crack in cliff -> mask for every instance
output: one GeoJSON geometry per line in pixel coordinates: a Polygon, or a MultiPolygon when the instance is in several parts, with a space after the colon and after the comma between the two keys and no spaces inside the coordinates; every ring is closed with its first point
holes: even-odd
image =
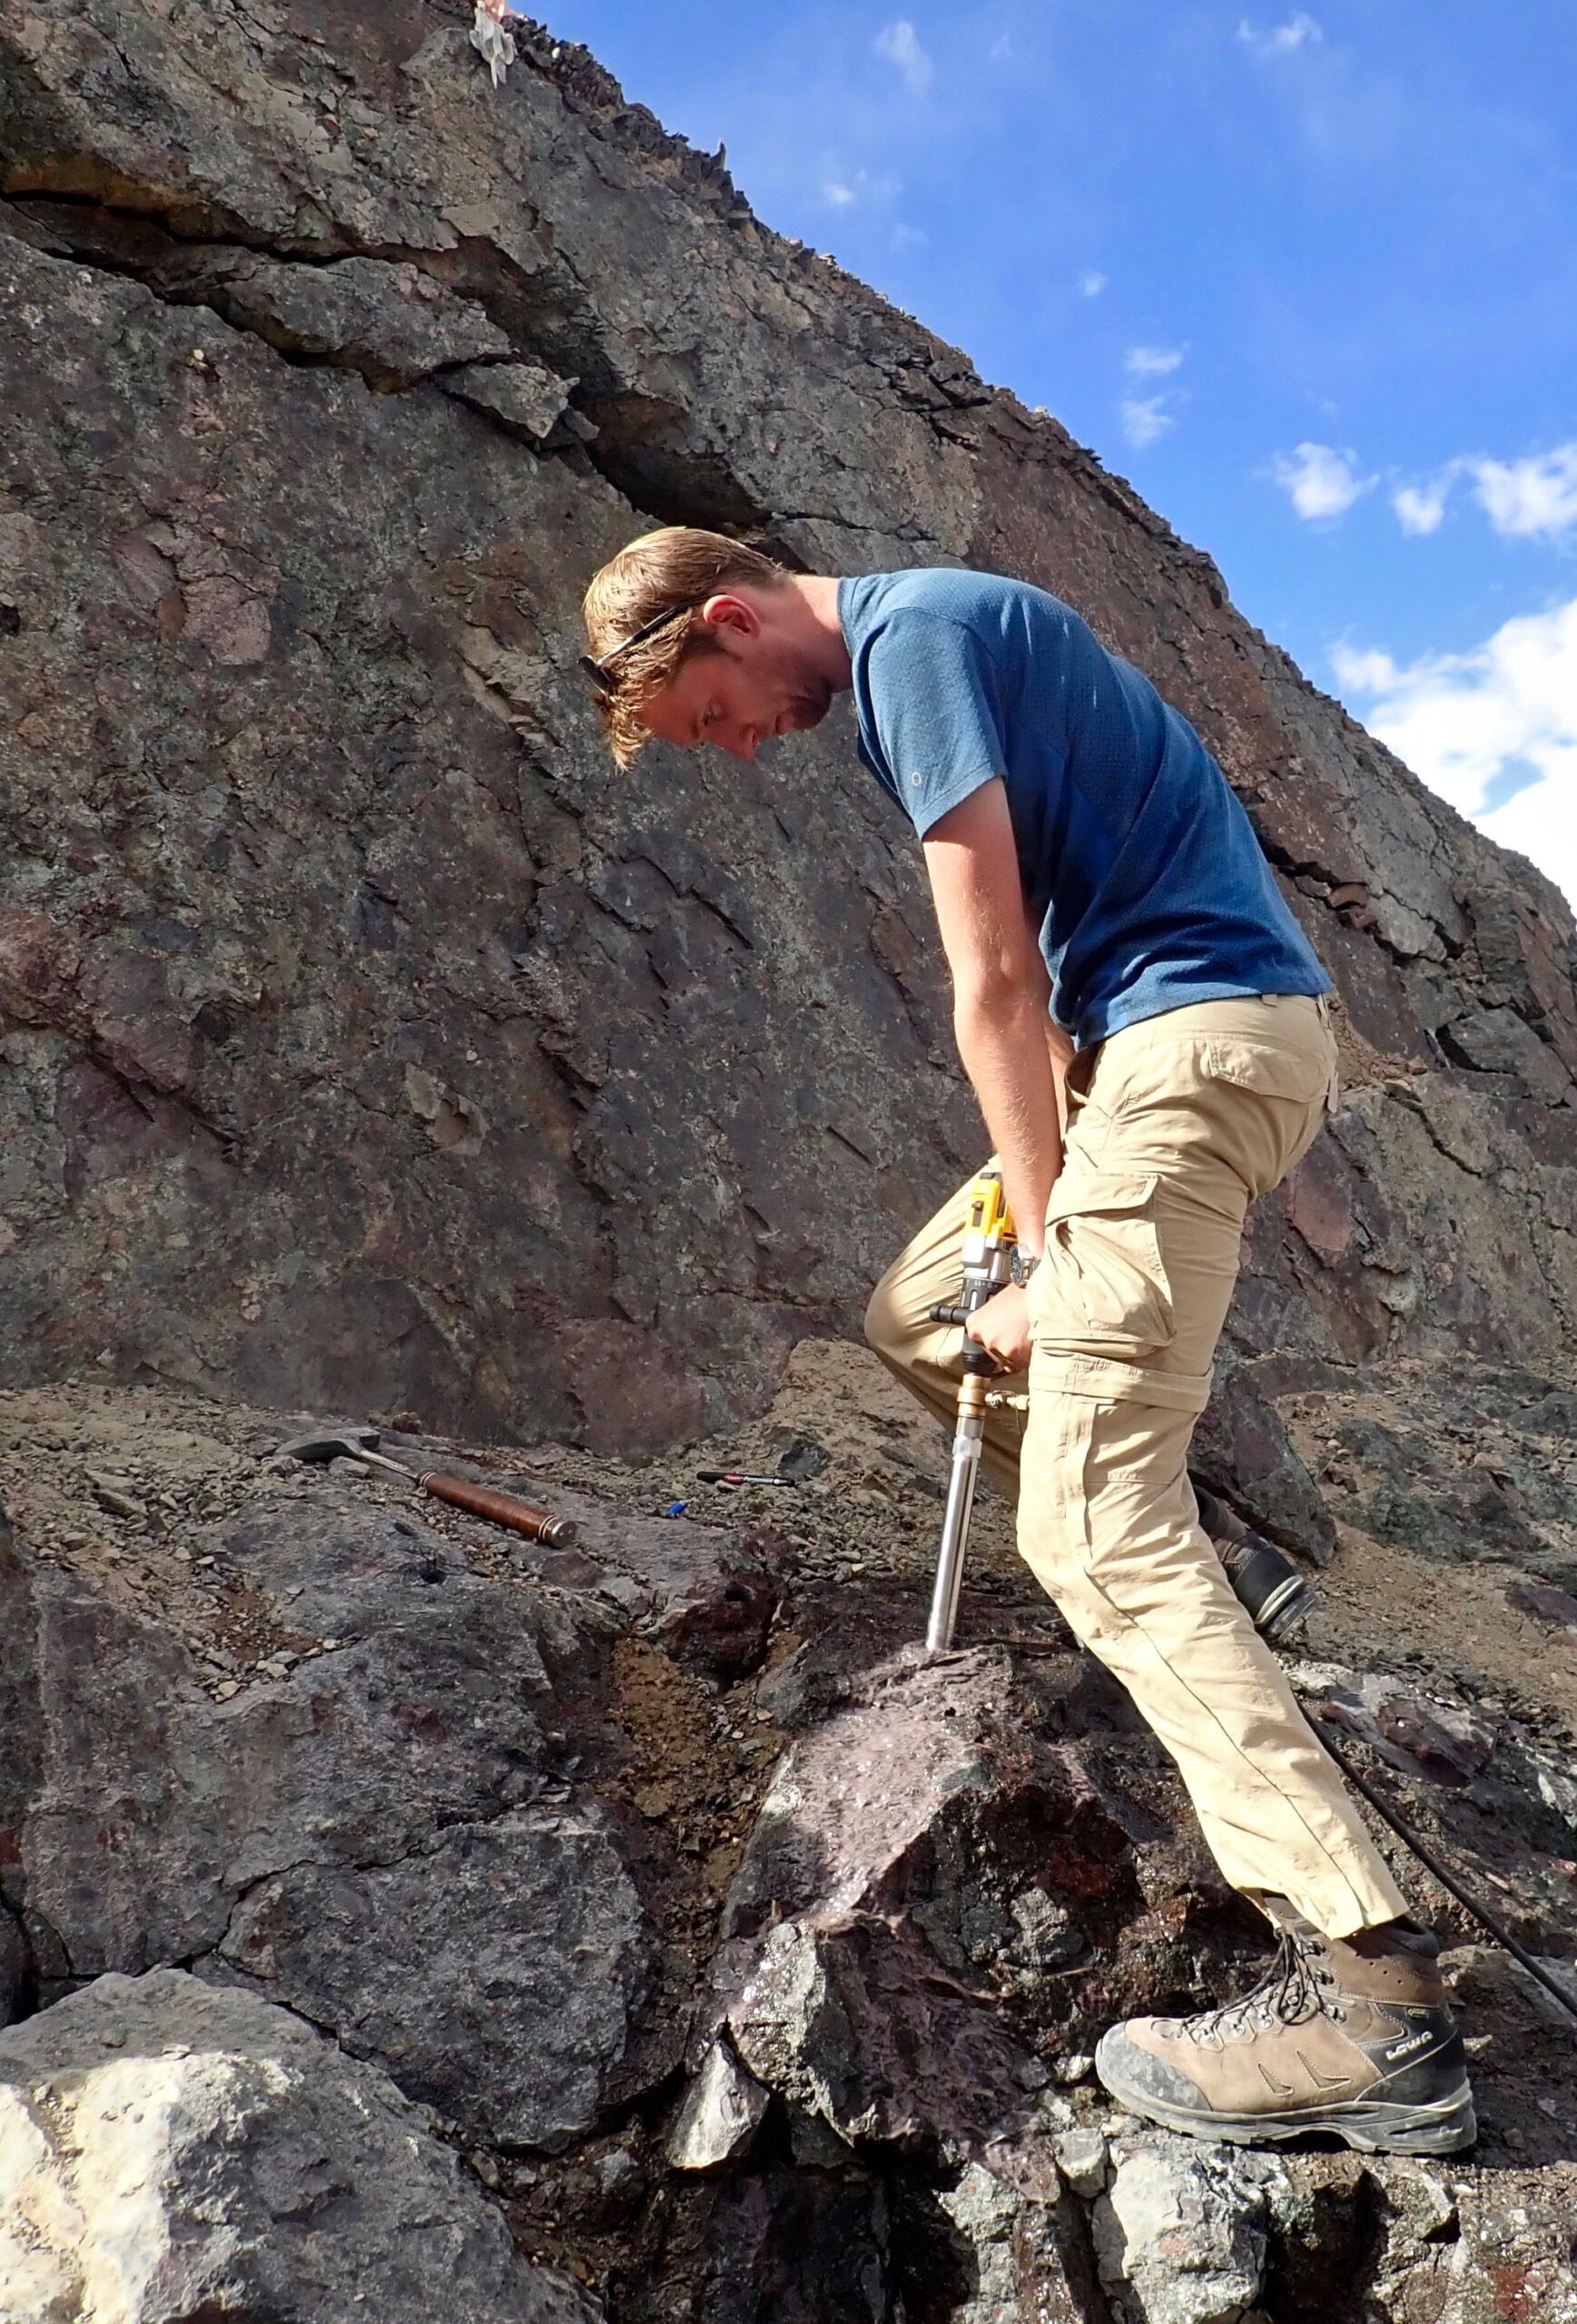
{"type": "MultiPolygon", "coordinates": [[[[1298,859],[1255,826],[1261,845],[1275,868],[1299,887],[1300,891],[1364,934],[1405,975],[1423,962],[1440,969],[1467,1015],[1474,1008],[1506,1008],[1558,1057],[1559,1051],[1551,1026],[1551,1012],[1531,997],[1503,984],[1495,973],[1474,962],[1469,940],[1454,936],[1440,921],[1375,882],[1340,880],[1317,859],[1298,859]],[[1408,951],[1387,936],[1374,914],[1376,898],[1431,928],[1443,950],[1444,961],[1435,963],[1426,950],[1408,951]]],[[[1454,1037],[1449,1019],[1434,1028],[1422,1028],[1438,1057],[1465,1071],[1498,1071],[1505,1068],[1482,1067],[1454,1037]]],[[[1512,1077],[1532,1088],[1527,1075],[1514,1070],[1512,1077]]],[[[1557,1095],[1546,1100],[1552,1105],[1562,1102],[1557,1095]]]]}
{"type": "Polygon", "coordinates": [[[1381,1085],[1381,1096],[1395,1103],[1416,1118],[1437,1152],[1464,1174],[1482,1180],[1485,1175],[1484,1171],[1444,1142],[1423,1100],[1411,1086],[1389,1082],[1381,1085]]]}
{"type": "Polygon", "coordinates": [[[586,459],[636,511],[665,523],[691,523],[737,534],[763,534],[775,514],[741,481],[722,451],[685,442],[690,415],[679,407],[627,387],[604,347],[599,317],[562,251],[553,260],[575,282],[575,294],[558,296],[490,243],[462,240],[455,253],[340,237],[330,245],[297,244],[261,235],[229,213],[213,213],[201,228],[150,188],[140,200],[112,199],[13,177],[0,181],[0,233],[43,254],[136,283],[166,306],[206,309],[235,330],[258,340],[293,369],[357,373],[374,393],[404,393],[429,384],[452,394],[446,382],[478,366],[502,370],[520,361],[544,366],[564,383],[566,409],[576,420],[567,443],[549,432],[535,445],[484,404],[464,399],[478,418],[540,457],[586,459]],[[398,365],[373,328],[360,342],[350,332],[337,346],[313,347],[310,332],[269,311],[266,297],[247,298],[222,272],[192,272],[193,261],[205,252],[218,268],[248,256],[322,275],[352,260],[411,270],[443,291],[477,308],[509,344],[398,365]]]}
{"type": "Polygon", "coordinates": [[[1326,892],[1309,897],[1364,934],[1401,970],[1407,970],[1427,953],[1405,951],[1386,937],[1373,916],[1373,901],[1380,898],[1428,926],[1437,939],[1448,962],[1460,959],[1465,949],[1461,940],[1452,936],[1440,921],[1370,880],[1355,882],[1333,872],[1317,858],[1298,858],[1255,824],[1261,847],[1275,869],[1295,883],[1308,878],[1326,892]],[[1355,890],[1362,889],[1362,902],[1355,890]]]}
{"type": "MultiPolygon", "coordinates": [[[[1481,1167],[1444,1142],[1422,1098],[1412,1085],[1391,1081],[1379,1086],[1381,1100],[1395,1103],[1418,1121],[1434,1151],[1465,1177],[1498,1189],[1502,1182],[1492,1170],[1481,1167]]],[[[1564,1281],[1538,1236],[1530,1235],[1528,1240],[1535,1265],[1552,1305],[1568,1330],[1577,1329],[1577,1315],[1564,1281]]],[[[1572,1232],[1551,1216],[1548,1200],[1537,1181],[1523,1175],[1518,1184],[1519,1197],[1538,1210],[1544,1236],[1552,1237],[1572,1232]]],[[[1360,1264],[1376,1272],[1408,1273],[1408,1264],[1397,1266],[1371,1249],[1360,1253],[1360,1264]]],[[[1312,1252],[1317,1263],[1324,1265],[1317,1251],[1312,1252]]],[[[1372,1175],[1356,1165],[1362,1177],[1372,1175]]]]}
{"type": "Polygon", "coordinates": [[[173,1108],[213,1141],[222,1160],[234,1167],[244,1160],[243,1133],[227,1127],[208,1116],[190,1095],[179,1088],[162,1085],[150,1078],[139,1079],[118,1064],[100,1038],[91,1036],[82,1043],[82,1054],[152,1123],[155,1118],[149,1098],[173,1108]]]}
{"type": "Polygon", "coordinates": [[[21,1966],[8,2017],[0,2017],[0,2025],[8,2023],[20,2023],[37,2014],[44,2005],[41,1994],[41,1980],[36,1955],[24,1913],[0,1900],[0,1915],[12,1926],[21,1956],[21,1966]]]}
{"type": "MultiPolygon", "coordinates": [[[[585,426],[577,441],[543,444],[543,455],[586,458],[635,510],[663,523],[690,523],[740,535],[762,535],[777,523],[812,520],[853,532],[934,547],[934,537],[911,519],[891,527],[863,525],[829,511],[776,512],[743,481],[722,449],[685,441],[690,413],[626,384],[605,345],[601,321],[586,286],[560,246],[550,263],[567,279],[557,285],[527,273],[493,243],[463,237],[454,253],[363,241],[340,232],[327,245],[262,235],[232,212],[211,207],[200,212],[152,187],[118,186],[113,196],[11,173],[0,179],[14,238],[43,251],[138,283],[166,305],[206,308],[298,369],[358,371],[375,392],[405,392],[478,362],[500,368],[522,359],[545,364],[566,379],[567,407],[585,426]],[[314,350],[283,323],[251,311],[222,281],[182,280],[181,268],[203,251],[219,261],[241,254],[322,271],[354,258],[412,269],[450,294],[476,304],[510,342],[509,350],[434,361],[411,379],[392,373],[373,348],[314,350]]],[[[997,394],[972,379],[968,389],[931,369],[925,373],[950,409],[969,411],[991,406],[997,394]]],[[[973,434],[943,425],[933,408],[904,399],[945,440],[971,445],[973,434]]],[[[520,441],[495,413],[473,402],[479,418],[520,441]]]]}

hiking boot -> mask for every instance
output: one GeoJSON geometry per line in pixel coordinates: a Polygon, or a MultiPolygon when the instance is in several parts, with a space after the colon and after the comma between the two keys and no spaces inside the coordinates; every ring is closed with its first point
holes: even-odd
{"type": "Polygon", "coordinates": [[[1264,1981],[1238,2003],[1184,2019],[1139,2018],[1109,2030],[1097,2047],[1096,2068],[1106,2089],[1130,2111],[1195,2137],[1239,2144],[1278,2143],[1314,2131],[1333,2132],[1354,2149],[1439,2155],[1470,2146],[1478,2134],[1463,2048],[1436,1961],[1437,1940],[1407,1921],[1397,1921],[1343,1941],[1327,1941],[1280,1898],[1266,1898],[1266,1907],[1283,1932],[1275,1962],[1264,1981]]]}
{"type": "Polygon", "coordinates": [[[1302,1623],[1316,1601],[1317,1591],[1280,1551],[1247,1525],[1226,1504],[1196,1485],[1201,1523],[1221,1561],[1234,1592],[1248,1610],[1257,1629],[1272,1645],[1282,1642],[1302,1623]]]}

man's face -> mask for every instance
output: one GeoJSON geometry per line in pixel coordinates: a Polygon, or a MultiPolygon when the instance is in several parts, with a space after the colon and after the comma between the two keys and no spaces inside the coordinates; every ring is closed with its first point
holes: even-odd
{"type": "Polygon", "coordinates": [[[653,736],[687,748],[709,742],[746,761],[754,758],[760,743],[780,734],[813,727],[825,716],[834,691],[828,678],[816,667],[813,655],[774,620],[772,601],[721,596],[709,600],[702,614],[714,644],[694,648],[671,681],[646,700],[641,712],[653,736]]]}

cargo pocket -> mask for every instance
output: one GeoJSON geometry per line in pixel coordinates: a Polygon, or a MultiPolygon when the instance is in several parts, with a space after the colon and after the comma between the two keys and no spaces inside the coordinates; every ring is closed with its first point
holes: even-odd
{"type": "Polygon", "coordinates": [[[1047,1210],[1045,1257],[1033,1280],[1032,1324],[1038,1339],[1077,1342],[1104,1355],[1129,1359],[1168,1344],[1175,1335],[1170,1289],[1161,1255],[1156,1214],[1158,1177],[1079,1172],[1054,1187],[1047,1210]]]}
{"type": "Polygon", "coordinates": [[[1278,1183],[1310,1147],[1327,1115],[1335,1111],[1338,1098],[1334,1045],[1326,1056],[1241,1036],[1210,1037],[1200,1048],[1200,1067],[1209,1080],[1243,1092],[1260,1103],[1247,1110],[1255,1120],[1244,1119],[1240,1102],[1227,1137],[1227,1148],[1254,1197],[1278,1183]]]}
{"type": "Polygon", "coordinates": [[[1334,1067],[1323,1058],[1242,1037],[1216,1037],[1205,1041],[1201,1055],[1202,1069],[1213,1079],[1228,1082],[1263,1096],[1308,1104],[1326,1097],[1335,1083],[1334,1067]]]}

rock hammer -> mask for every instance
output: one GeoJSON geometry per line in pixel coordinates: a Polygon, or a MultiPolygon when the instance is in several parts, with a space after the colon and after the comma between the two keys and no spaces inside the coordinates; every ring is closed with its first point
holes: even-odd
{"type": "Polygon", "coordinates": [[[324,1462],[343,1456],[390,1472],[448,1503],[552,1546],[565,1546],[576,1540],[577,1529],[572,1521],[556,1517],[512,1495],[435,1469],[415,1472],[378,1452],[379,1431],[368,1428],[303,1435],[280,1446],[281,1454],[310,1462],[324,1462]]]}

